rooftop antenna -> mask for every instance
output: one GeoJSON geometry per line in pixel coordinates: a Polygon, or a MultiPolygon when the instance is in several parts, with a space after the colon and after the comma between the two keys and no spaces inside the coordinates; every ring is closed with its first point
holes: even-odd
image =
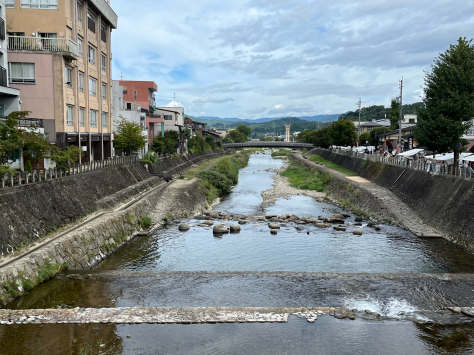
{"type": "Polygon", "coordinates": [[[121,80],[123,80],[123,76],[124,78],[123,73],[122,71],[120,76],[121,80]]]}

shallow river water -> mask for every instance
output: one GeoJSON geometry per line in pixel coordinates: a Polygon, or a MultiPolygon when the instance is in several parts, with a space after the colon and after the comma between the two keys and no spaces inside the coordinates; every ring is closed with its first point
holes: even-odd
{"type": "MultiPolygon", "coordinates": [[[[322,316],[313,324],[292,316],[286,324],[122,325],[91,324],[87,325],[26,325],[0,326],[0,354],[179,354],[434,354],[471,353],[474,348],[474,328],[472,324],[455,321],[436,313],[444,307],[456,305],[474,306],[472,295],[473,283],[457,275],[474,273],[474,258],[442,239],[421,239],[398,227],[383,224],[378,232],[363,223],[362,227],[353,225],[355,216],[350,216],[346,232],[289,223],[273,236],[265,222],[253,222],[242,225],[241,233],[214,236],[211,230],[197,226],[198,220],[176,221],[148,237],[137,237],[91,272],[69,272],[40,286],[7,306],[13,309],[42,308],[156,306],[233,306],[271,307],[344,306],[375,311],[382,315],[380,320],[358,318],[351,320],[322,316]],[[179,222],[194,225],[187,233],[178,231],[179,222]],[[363,236],[354,236],[351,231],[356,228],[363,230],[363,236]],[[451,287],[444,287],[447,279],[451,287]]],[[[306,196],[294,196],[290,199],[280,199],[270,206],[262,206],[261,192],[272,187],[272,169],[280,168],[284,162],[267,154],[252,155],[248,166],[240,171],[238,185],[213,209],[233,215],[292,214],[315,217],[342,212],[340,208],[306,196]]]]}

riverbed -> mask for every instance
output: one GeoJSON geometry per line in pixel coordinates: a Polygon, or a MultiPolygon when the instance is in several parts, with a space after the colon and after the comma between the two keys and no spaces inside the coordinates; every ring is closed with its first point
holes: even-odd
{"type": "Polygon", "coordinates": [[[6,308],[21,309],[90,307],[233,307],[349,307],[359,310],[355,320],[321,316],[313,324],[291,315],[287,323],[249,324],[160,325],[156,324],[125,325],[89,324],[20,325],[0,326],[0,354],[56,354],[70,353],[137,354],[205,354],[209,353],[236,354],[296,354],[307,353],[330,354],[427,354],[470,353],[473,349],[474,333],[470,318],[442,310],[449,306],[473,306],[474,272],[474,258],[443,239],[420,239],[402,228],[390,225],[380,225],[380,231],[371,227],[368,220],[356,222],[356,216],[350,213],[345,221],[346,231],[318,227],[312,224],[284,222],[276,235],[271,234],[266,221],[259,218],[267,214],[324,217],[348,212],[323,201],[324,194],[300,191],[290,187],[277,173],[286,163],[284,159],[275,159],[268,152],[252,155],[248,166],[240,171],[238,185],[213,208],[228,218],[211,218],[213,223],[237,224],[243,216],[245,222],[238,233],[215,235],[210,226],[199,226],[203,220],[199,218],[175,220],[149,236],[136,238],[102,263],[94,271],[78,272],[70,271],[37,287],[33,291],[9,304],[6,308]],[[192,227],[187,231],[180,232],[177,225],[185,223],[192,227]],[[380,317],[366,316],[365,309],[375,313],[380,317]],[[354,229],[362,230],[362,235],[357,236],[352,233],[354,229]]]}

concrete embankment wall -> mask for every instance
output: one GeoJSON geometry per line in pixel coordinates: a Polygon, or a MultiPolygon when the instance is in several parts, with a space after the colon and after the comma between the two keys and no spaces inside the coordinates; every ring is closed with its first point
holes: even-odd
{"type": "MultiPolygon", "coordinates": [[[[0,305],[7,303],[44,279],[66,267],[77,270],[91,269],[98,263],[130,240],[135,232],[140,229],[140,222],[144,217],[149,216],[154,209],[167,183],[154,179],[159,183],[149,187],[149,192],[126,208],[116,211],[103,211],[94,219],[33,251],[24,250],[28,254],[5,266],[0,269],[0,305]]],[[[181,195],[186,196],[186,209],[189,205],[189,212],[194,209],[196,205],[203,205],[207,203],[206,196],[203,190],[198,187],[195,182],[184,186],[181,195]]],[[[204,156],[191,158],[175,172],[178,172],[186,166],[208,159],[224,155],[223,151],[210,153],[204,156]]],[[[104,169],[96,172],[103,174],[102,179],[120,179],[116,175],[124,168],[131,169],[130,166],[119,169],[104,169]]],[[[61,190],[60,182],[67,183],[62,179],[50,184],[49,190],[45,191],[54,195],[57,190],[61,190]]],[[[32,198],[36,198],[46,204],[44,195],[36,193],[32,198]]],[[[142,171],[140,166],[133,167],[142,174],[144,178],[149,176],[142,171]]],[[[86,184],[92,177],[82,178],[86,180],[80,184],[86,184]]],[[[94,190],[97,185],[90,185],[89,189],[94,190]]],[[[33,218],[40,218],[41,215],[32,214],[33,218]]],[[[176,168],[171,163],[166,168],[176,168]]],[[[88,206],[94,206],[90,201],[88,206]]],[[[140,184],[148,180],[141,180],[140,184]]],[[[102,180],[105,184],[107,180],[102,180]]],[[[24,208],[28,208],[27,203],[24,208]]],[[[59,213],[60,217],[64,215],[59,213]]],[[[175,159],[175,163],[179,161],[175,159]]]]}
{"type": "MultiPolygon", "coordinates": [[[[371,192],[361,188],[355,183],[346,179],[342,179],[333,174],[331,179],[327,184],[324,191],[332,202],[338,204],[343,208],[352,210],[354,213],[366,216],[381,222],[386,222],[394,224],[399,224],[395,215],[381,203],[381,201],[371,192]]],[[[324,173],[325,171],[312,162],[297,155],[291,155],[289,159],[297,163],[305,165],[311,169],[324,173]]]]}
{"type": "Polygon", "coordinates": [[[334,153],[330,151],[318,148],[311,151],[336,164],[355,172],[360,176],[390,190],[401,200],[405,203],[427,224],[442,232],[446,238],[469,252],[474,254],[474,215],[472,211],[474,204],[474,181],[455,177],[434,175],[426,172],[378,162],[373,162],[358,158],[334,153]]]}

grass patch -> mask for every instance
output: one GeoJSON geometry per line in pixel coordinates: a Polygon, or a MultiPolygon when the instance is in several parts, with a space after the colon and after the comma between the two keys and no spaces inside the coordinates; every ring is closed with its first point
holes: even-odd
{"type": "Polygon", "coordinates": [[[281,150],[272,153],[271,155],[272,157],[283,156],[288,156],[292,154],[293,153],[287,150],[279,149],[281,150]]]}
{"type": "Polygon", "coordinates": [[[252,147],[247,148],[243,149],[246,150],[257,152],[264,152],[264,149],[262,148],[252,147]]]}
{"type": "Polygon", "coordinates": [[[323,192],[325,187],[329,181],[333,178],[327,173],[322,174],[312,171],[306,167],[301,167],[296,165],[292,163],[281,175],[289,178],[290,185],[297,188],[305,190],[314,190],[319,192],[323,192]]]}
{"type": "Polygon", "coordinates": [[[47,260],[44,264],[38,271],[37,282],[41,283],[50,279],[57,273],[63,270],[63,269],[67,269],[67,265],[57,262],[54,264],[49,260],[47,260]]]}
{"type": "Polygon", "coordinates": [[[310,160],[314,162],[321,163],[327,166],[328,167],[348,175],[353,175],[351,176],[357,175],[357,174],[351,171],[329,161],[316,154],[311,154],[310,156],[310,160]]]}
{"type": "Polygon", "coordinates": [[[152,220],[149,216],[145,216],[140,222],[140,225],[142,229],[147,229],[151,227],[152,225],[152,220]]]}

